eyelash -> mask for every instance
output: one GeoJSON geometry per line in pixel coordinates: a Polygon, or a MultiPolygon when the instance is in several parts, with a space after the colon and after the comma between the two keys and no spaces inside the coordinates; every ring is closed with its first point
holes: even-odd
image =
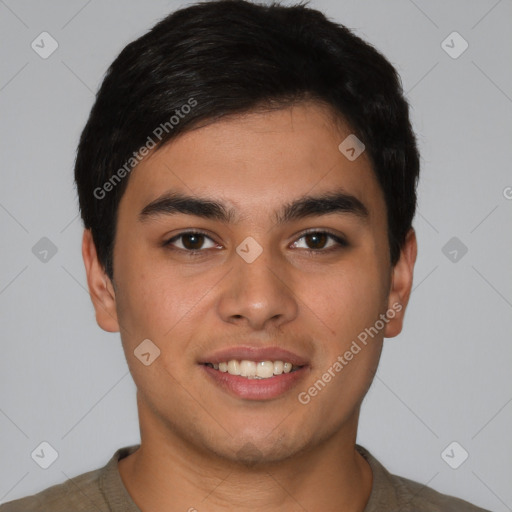
{"type": "MultiPolygon", "coordinates": [[[[341,237],[327,230],[313,230],[315,229],[304,232],[300,235],[297,241],[308,235],[317,234],[325,234],[336,242],[337,245],[324,249],[301,249],[309,254],[331,253],[333,251],[348,247],[347,241],[341,237]]],[[[214,240],[205,232],[198,230],[188,231],[182,232],[169,239],[161,244],[165,247],[171,250],[185,252],[190,257],[202,256],[206,249],[192,250],[184,249],[173,247],[172,243],[186,235],[202,235],[214,242],[214,240]]]]}

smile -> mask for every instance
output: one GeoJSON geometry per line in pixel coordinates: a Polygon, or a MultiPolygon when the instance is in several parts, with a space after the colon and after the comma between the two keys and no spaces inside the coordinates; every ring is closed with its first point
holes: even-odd
{"type": "Polygon", "coordinates": [[[231,375],[244,377],[248,379],[267,379],[279,375],[293,372],[302,367],[298,365],[294,365],[290,362],[278,360],[274,361],[267,360],[263,361],[239,360],[232,359],[232,360],[215,363],[204,363],[209,367],[224,373],[228,373],[231,375]]]}

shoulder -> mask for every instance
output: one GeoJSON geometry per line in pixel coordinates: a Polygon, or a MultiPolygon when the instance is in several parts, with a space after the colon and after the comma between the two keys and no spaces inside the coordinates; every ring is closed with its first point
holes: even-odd
{"type": "Polygon", "coordinates": [[[396,475],[392,475],[392,479],[400,500],[404,503],[408,505],[411,511],[420,512],[489,512],[462,499],[449,495],[443,494],[431,488],[417,482],[396,475]]]}
{"type": "Polygon", "coordinates": [[[0,506],[0,512],[77,512],[93,511],[109,512],[105,502],[100,499],[101,495],[99,488],[99,475],[102,469],[96,469],[72,478],[62,483],[54,485],[36,494],[5,503],[0,506]]]}
{"type": "Polygon", "coordinates": [[[110,512],[113,507],[124,512],[140,512],[135,505],[124,487],[118,471],[118,461],[138,449],[140,445],[136,444],[119,448],[112,456],[105,466],[89,471],[47,488],[38,493],[15,500],[0,505],[0,512],[110,512]]]}
{"type": "Polygon", "coordinates": [[[441,493],[425,485],[397,475],[391,474],[384,467],[371,453],[360,445],[356,445],[357,451],[366,459],[372,470],[373,476],[373,484],[371,494],[364,512],[379,512],[400,510],[402,512],[490,512],[478,507],[462,499],[441,493]]]}

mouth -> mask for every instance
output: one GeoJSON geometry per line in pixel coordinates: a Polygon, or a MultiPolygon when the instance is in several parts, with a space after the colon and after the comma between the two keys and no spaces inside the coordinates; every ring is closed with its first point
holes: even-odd
{"type": "Polygon", "coordinates": [[[201,364],[223,373],[227,373],[233,376],[239,376],[248,379],[269,379],[284,374],[292,373],[304,367],[306,365],[295,365],[288,361],[277,360],[275,361],[269,360],[259,361],[230,359],[232,360],[224,361],[217,363],[206,362],[201,364]]]}
{"type": "Polygon", "coordinates": [[[206,356],[198,362],[204,373],[208,382],[220,390],[232,396],[246,400],[269,400],[277,398],[289,391],[308,375],[311,368],[308,360],[292,352],[276,347],[259,347],[243,346],[228,348],[206,356]]]}

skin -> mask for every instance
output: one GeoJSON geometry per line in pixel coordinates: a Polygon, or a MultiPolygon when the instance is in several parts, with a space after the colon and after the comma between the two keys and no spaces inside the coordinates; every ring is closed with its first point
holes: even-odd
{"type": "Polygon", "coordinates": [[[136,385],[142,447],[118,464],[123,483],[141,511],[231,510],[290,511],[363,511],[372,490],[372,471],[355,447],[360,406],[376,371],[384,338],[399,335],[411,289],[417,247],[413,229],[409,233],[396,266],[390,264],[385,201],[366,153],[350,162],[337,148],[351,130],[320,104],[304,102],[282,110],[231,117],[183,134],[143,160],[132,172],[120,204],[114,251],[114,279],[111,283],[98,259],[89,230],[84,230],[83,256],[98,325],[108,332],[120,332],[127,361],[136,385]],[[202,354],[249,341],[258,346],[276,345],[308,357],[309,367],[304,379],[287,393],[273,400],[258,401],[235,398],[211,383],[198,361],[202,354]],[[162,215],[140,223],[138,213],[161,193],[174,190],[224,201],[239,213],[238,222],[231,224],[184,214],[162,215]],[[277,225],[271,215],[284,204],[307,194],[327,192],[340,187],[360,200],[370,212],[366,221],[351,213],[322,215],[277,225]],[[296,397],[315,383],[361,333],[397,302],[403,309],[305,406],[296,397]],[[147,337],[161,349],[160,357],[147,367],[134,356],[134,349],[147,337]],[[250,265],[236,253],[235,248],[249,235],[262,246],[263,253],[250,265]],[[316,242],[303,231],[328,229],[346,238],[349,245],[328,253],[323,251],[337,243],[332,239],[316,242]],[[207,232],[209,237],[193,246],[188,238],[174,241],[175,252],[162,243],[192,227],[207,232]],[[200,257],[187,256],[185,247],[202,249],[200,257]]]}

